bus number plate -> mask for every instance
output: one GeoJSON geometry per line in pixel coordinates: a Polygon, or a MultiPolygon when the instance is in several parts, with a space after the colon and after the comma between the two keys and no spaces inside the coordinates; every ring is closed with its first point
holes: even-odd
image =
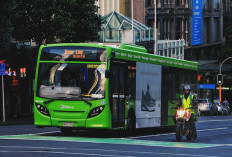
{"type": "Polygon", "coordinates": [[[66,127],[73,127],[74,125],[74,123],[67,122],[63,122],[63,126],[66,127]]]}

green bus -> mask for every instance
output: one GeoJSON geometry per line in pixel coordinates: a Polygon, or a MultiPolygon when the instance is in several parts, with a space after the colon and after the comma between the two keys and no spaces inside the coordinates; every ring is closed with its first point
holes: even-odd
{"type": "Polygon", "coordinates": [[[150,54],[147,51],[144,47],[130,44],[112,45],[81,43],[65,43],[63,44],[58,44],[42,45],[39,50],[37,65],[36,70],[34,100],[34,123],[36,127],[59,127],[63,133],[70,133],[74,129],[116,129],[133,130],[137,128],[143,128],[167,126],[174,126],[173,117],[176,111],[177,98],[183,93],[182,89],[184,84],[188,84],[192,87],[192,92],[197,93],[197,81],[198,63],[150,54]]]}

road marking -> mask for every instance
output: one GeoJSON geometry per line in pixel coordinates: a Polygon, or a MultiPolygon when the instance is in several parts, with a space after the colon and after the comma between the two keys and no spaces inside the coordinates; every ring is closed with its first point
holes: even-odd
{"type": "Polygon", "coordinates": [[[25,135],[41,135],[46,134],[57,133],[61,131],[52,131],[50,132],[44,132],[36,133],[30,134],[32,133],[26,134],[20,134],[14,135],[10,135],[8,136],[12,136],[25,135]]]}
{"type": "Polygon", "coordinates": [[[199,123],[210,122],[215,122],[228,121],[232,121],[232,119],[225,119],[223,120],[206,120],[198,121],[199,123]]]}
{"type": "MultiPolygon", "coordinates": [[[[78,155],[93,156],[105,156],[114,157],[118,157],[121,155],[112,155],[98,154],[83,153],[78,153],[64,152],[59,152],[45,151],[0,151],[1,154],[1,152],[4,153],[42,153],[57,154],[65,154],[74,155],[78,155]]],[[[128,157],[134,157],[132,156],[125,156],[128,157]]]]}
{"type": "Polygon", "coordinates": [[[46,134],[57,133],[61,131],[50,131],[52,132],[47,132],[35,133],[29,135],[41,135],[46,134]]]}
{"type": "MultiPolygon", "coordinates": [[[[145,151],[147,152],[130,151],[120,150],[104,149],[99,149],[83,148],[61,148],[45,147],[33,147],[17,146],[0,146],[0,147],[5,148],[18,148],[35,149],[41,149],[58,150],[76,150],[81,149],[79,150],[95,151],[112,152],[122,152],[127,153],[144,154],[148,154],[163,155],[182,156],[186,156],[203,157],[217,157],[215,156],[211,156],[199,155],[187,154],[183,154],[177,153],[179,154],[173,153],[161,153],[153,152],[149,152],[145,151]]],[[[30,152],[29,150],[28,152],[30,152]]]]}
{"type": "MultiPolygon", "coordinates": [[[[134,139],[138,138],[151,137],[156,137],[169,135],[173,135],[176,133],[168,133],[166,134],[161,134],[153,135],[139,136],[130,137],[128,138],[134,139]]],[[[209,129],[197,130],[197,132],[211,131],[216,130],[221,130],[228,129],[228,127],[223,127],[225,128],[217,128],[209,129]]]]}
{"type": "Polygon", "coordinates": [[[195,143],[191,143],[183,142],[185,143],[177,142],[159,141],[139,140],[130,139],[116,138],[96,138],[76,137],[72,137],[52,136],[47,136],[29,135],[20,135],[16,136],[0,136],[0,139],[7,139],[12,140],[10,139],[21,140],[35,140],[56,141],[75,142],[79,142],[96,143],[115,144],[134,145],[149,146],[158,147],[156,146],[163,147],[169,147],[188,148],[192,148],[192,149],[196,148],[200,148],[215,147],[220,146],[222,145],[215,144],[211,144],[195,143]]]}
{"type": "Polygon", "coordinates": [[[197,130],[198,132],[209,131],[220,130],[224,130],[229,128],[227,127],[223,127],[225,128],[215,128],[209,129],[197,130]]]}
{"type": "Polygon", "coordinates": [[[136,138],[134,139],[139,138],[150,137],[154,137],[161,136],[172,135],[176,133],[168,133],[166,134],[161,134],[153,135],[139,136],[130,137],[128,138],[133,139],[136,138]]]}

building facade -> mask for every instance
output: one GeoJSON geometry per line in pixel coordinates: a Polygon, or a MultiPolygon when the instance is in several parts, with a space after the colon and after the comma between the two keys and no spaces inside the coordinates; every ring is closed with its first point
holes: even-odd
{"type": "Polygon", "coordinates": [[[228,27],[229,26],[231,26],[232,24],[232,0],[223,0],[223,16],[224,28],[223,26],[224,33],[225,31],[228,27]]]}
{"type": "MultiPolygon", "coordinates": [[[[96,3],[97,6],[99,6],[99,14],[102,16],[104,16],[110,13],[115,11],[119,13],[128,17],[132,17],[132,1],[130,0],[97,0],[96,3]]],[[[145,0],[133,0],[133,10],[134,14],[133,15],[133,19],[134,19],[143,24],[145,24],[145,0]]]]}
{"type": "MultiPolygon", "coordinates": [[[[157,0],[157,23],[158,39],[163,40],[173,40],[184,39],[186,43],[185,55],[185,59],[197,61],[202,60],[214,60],[218,58],[220,51],[221,44],[223,40],[223,11],[222,2],[219,0],[202,0],[202,31],[201,36],[202,40],[201,44],[193,46],[192,41],[193,19],[193,0],[157,0]]],[[[146,14],[145,19],[148,26],[154,27],[154,0],[146,0],[146,14]]]]}

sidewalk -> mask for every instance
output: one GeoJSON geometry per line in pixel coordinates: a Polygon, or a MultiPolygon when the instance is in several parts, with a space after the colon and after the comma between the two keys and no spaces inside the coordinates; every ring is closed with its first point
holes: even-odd
{"type": "Polygon", "coordinates": [[[29,124],[33,124],[33,120],[34,121],[32,116],[27,116],[25,117],[10,118],[6,118],[6,122],[4,124],[2,118],[0,120],[0,125],[14,125],[29,124]]]}

